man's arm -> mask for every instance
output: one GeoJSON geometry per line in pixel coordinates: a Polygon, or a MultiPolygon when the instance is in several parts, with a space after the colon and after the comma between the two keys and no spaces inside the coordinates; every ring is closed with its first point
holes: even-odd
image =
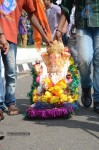
{"type": "Polygon", "coordinates": [[[55,38],[60,41],[61,41],[62,37],[62,30],[67,20],[68,24],[70,20],[70,15],[74,0],[62,0],[61,7],[62,11],[60,19],[57,30],[56,31],[55,38]]]}
{"type": "Polygon", "coordinates": [[[46,34],[43,30],[36,17],[35,14],[32,13],[29,17],[31,22],[39,32],[44,39],[44,41],[48,44],[46,45],[50,45],[52,41],[50,41],[46,35],[46,34]]]}
{"type": "Polygon", "coordinates": [[[62,40],[63,29],[66,23],[66,19],[67,20],[65,15],[63,11],[62,11],[59,22],[56,32],[55,39],[59,41],[63,41],[62,40]]]}
{"type": "Polygon", "coordinates": [[[4,54],[7,54],[9,49],[9,45],[6,39],[2,30],[2,29],[0,25],[0,50],[1,48],[4,52],[4,54]]]}
{"type": "Polygon", "coordinates": [[[43,6],[39,5],[39,7],[37,8],[37,3],[39,3],[39,1],[37,0],[33,1],[35,0],[25,0],[23,8],[28,14],[30,20],[32,25],[36,28],[41,35],[44,40],[44,43],[45,41],[47,45],[50,45],[52,41],[49,39],[49,36],[48,38],[46,32],[40,24],[38,20],[38,17],[37,19],[35,14],[37,13],[34,11],[38,11],[40,10],[38,8],[41,7],[43,6]]]}

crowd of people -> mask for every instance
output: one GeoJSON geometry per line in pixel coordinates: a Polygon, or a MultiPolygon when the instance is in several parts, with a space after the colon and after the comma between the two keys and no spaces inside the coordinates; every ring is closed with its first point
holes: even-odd
{"type": "MultiPolygon", "coordinates": [[[[93,86],[93,108],[96,113],[99,113],[99,56],[99,1],[79,0],[43,0],[46,10],[46,16],[48,20],[52,35],[52,38],[62,42],[63,40],[64,45],[68,45],[66,30],[69,29],[69,35],[72,36],[71,32],[75,23],[76,31],[76,44],[75,44],[77,52],[77,62],[79,73],[80,71],[82,94],[81,99],[83,106],[87,108],[91,106],[92,102],[92,94],[91,90],[93,86]],[[74,21],[73,23],[70,18],[71,10],[75,4],[75,13],[73,16],[74,21]],[[93,65],[93,79],[90,78],[91,72],[91,65],[93,65]],[[69,24],[72,22],[72,26],[69,24]],[[66,38],[64,41],[64,37],[66,38]]],[[[33,0],[21,0],[21,2],[13,0],[12,1],[8,0],[9,4],[8,6],[5,2],[0,3],[0,50],[1,48],[0,57],[0,62],[1,60],[1,56],[3,61],[5,70],[5,77],[6,83],[4,89],[3,81],[1,75],[1,62],[0,64],[0,120],[4,119],[3,113],[5,109],[5,105],[8,109],[8,115],[15,115],[19,114],[19,110],[16,105],[16,101],[15,92],[17,75],[16,66],[17,44],[18,26],[22,45],[24,48],[27,44],[28,38],[28,30],[26,26],[26,17],[23,13],[23,8],[27,13],[28,17],[32,25],[33,24],[42,36],[45,43],[50,46],[53,41],[48,38],[45,32],[38,19],[35,15],[35,8],[33,0]]],[[[33,30],[29,29],[31,34],[30,36],[32,37],[33,30]]]]}

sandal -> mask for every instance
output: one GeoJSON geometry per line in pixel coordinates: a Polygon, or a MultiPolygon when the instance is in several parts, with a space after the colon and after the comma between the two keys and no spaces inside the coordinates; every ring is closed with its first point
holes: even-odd
{"type": "Polygon", "coordinates": [[[10,105],[8,108],[8,115],[13,116],[14,115],[18,115],[19,114],[19,110],[17,106],[15,105],[10,105]]]}
{"type": "Polygon", "coordinates": [[[99,102],[94,102],[94,111],[99,114],[99,102]]]}
{"type": "Polygon", "coordinates": [[[0,140],[4,139],[5,136],[3,132],[0,132],[0,140]]]}
{"type": "Polygon", "coordinates": [[[3,111],[0,109],[0,121],[4,119],[3,111]]]}

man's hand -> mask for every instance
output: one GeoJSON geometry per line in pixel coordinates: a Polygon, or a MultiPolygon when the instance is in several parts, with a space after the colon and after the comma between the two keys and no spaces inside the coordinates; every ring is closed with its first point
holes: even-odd
{"type": "Polygon", "coordinates": [[[56,33],[54,39],[55,40],[62,42],[62,32],[61,32],[58,30],[56,30],[56,33]]]}
{"type": "Polygon", "coordinates": [[[0,35],[0,49],[4,51],[4,54],[7,54],[9,49],[9,44],[6,39],[4,35],[2,35],[4,34],[0,35]]]}
{"type": "Polygon", "coordinates": [[[43,40],[46,44],[48,46],[52,46],[50,45],[54,42],[51,40],[50,41],[46,35],[45,39],[44,37],[43,40]]]}

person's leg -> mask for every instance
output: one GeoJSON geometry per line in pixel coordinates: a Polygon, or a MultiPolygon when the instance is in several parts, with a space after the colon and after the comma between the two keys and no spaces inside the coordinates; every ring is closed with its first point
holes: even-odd
{"type": "Polygon", "coordinates": [[[27,34],[23,34],[22,37],[22,47],[26,47],[27,45],[27,34]]]}
{"type": "Polygon", "coordinates": [[[0,51],[0,122],[3,118],[4,120],[3,112],[5,108],[4,105],[4,85],[2,77],[2,72],[1,59],[1,49],[0,51]]]}
{"type": "Polygon", "coordinates": [[[78,57],[77,54],[78,56],[77,47],[76,35],[74,34],[72,34],[68,41],[68,46],[70,49],[71,56],[73,57],[75,65],[79,65],[76,63],[78,63],[78,59],[77,61],[78,57]]]}
{"type": "Polygon", "coordinates": [[[21,47],[23,47],[23,44],[24,38],[23,34],[21,34],[21,47]]]}
{"type": "Polygon", "coordinates": [[[93,36],[94,44],[93,42],[94,49],[93,64],[93,70],[94,68],[93,75],[93,84],[94,92],[93,96],[94,104],[94,110],[99,113],[99,28],[94,28],[93,31],[93,36]]]}
{"type": "Polygon", "coordinates": [[[90,76],[91,72],[91,65],[93,58],[93,46],[92,31],[89,29],[84,29],[80,30],[77,30],[77,34],[76,35],[77,39],[77,43],[78,57],[78,66],[80,74],[81,80],[82,94],[81,98],[82,104],[86,107],[90,107],[90,106],[92,102],[91,93],[92,81],[90,76]]]}
{"type": "Polygon", "coordinates": [[[22,35],[21,33],[20,35],[20,46],[22,47],[23,40],[22,35]]]}
{"type": "Polygon", "coordinates": [[[16,102],[15,92],[16,86],[17,71],[16,62],[16,61],[17,45],[13,43],[9,42],[10,48],[7,54],[8,55],[4,55],[2,52],[2,58],[4,63],[5,71],[5,81],[6,79],[5,88],[6,89],[5,96],[5,104],[8,108],[13,105],[15,106],[16,102]]]}

